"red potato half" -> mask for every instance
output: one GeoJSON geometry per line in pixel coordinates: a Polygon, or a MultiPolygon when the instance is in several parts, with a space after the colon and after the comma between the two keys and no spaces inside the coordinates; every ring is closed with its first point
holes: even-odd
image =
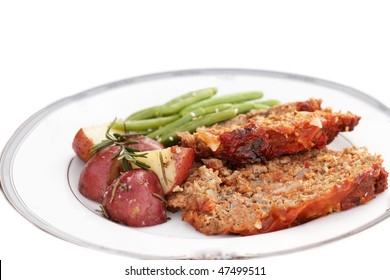
{"type": "Polygon", "coordinates": [[[98,152],[88,160],[80,176],[79,181],[79,190],[82,195],[94,201],[101,203],[103,199],[103,196],[107,188],[112,182],[115,179],[120,175],[121,167],[121,162],[115,159],[111,159],[119,152],[120,147],[116,146],[111,146],[107,148],[98,152]]]}
{"type": "MultiPolygon", "coordinates": [[[[80,176],[79,183],[79,190],[85,197],[98,202],[102,201],[104,192],[108,186],[114,179],[118,177],[123,169],[122,168],[121,162],[112,158],[119,152],[120,146],[111,146],[98,152],[88,160],[80,176]]],[[[162,145],[154,140],[141,135],[136,135],[129,137],[139,143],[128,145],[134,148],[138,149],[142,152],[154,149],[161,149],[162,145]]]]}
{"type": "Polygon", "coordinates": [[[128,138],[129,139],[133,140],[139,143],[135,144],[128,145],[130,146],[141,151],[145,151],[160,150],[165,148],[162,144],[157,141],[142,135],[133,135],[128,138]]]}
{"type": "MultiPolygon", "coordinates": [[[[143,162],[149,165],[151,170],[156,174],[159,179],[163,189],[164,194],[170,194],[185,181],[188,175],[195,158],[195,153],[192,148],[188,148],[176,146],[173,146],[165,149],[149,151],[148,152],[145,158],[137,158],[138,160],[143,162]]],[[[132,167],[137,168],[136,165],[132,167]]]]}
{"type": "MultiPolygon", "coordinates": [[[[105,134],[110,124],[105,124],[103,125],[99,125],[82,128],[75,135],[72,143],[72,147],[78,157],[85,162],[87,162],[90,156],[91,150],[93,146],[99,143],[106,138],[105,134]]],[[[142,151],[145,151],[158,149],[162,149],[165,147],[158,142],[150,138],[144,136],[138,135],[134,135],[134,140],[140,142],[131,146],[142,151]]],[[[123,134],[123,131],[112,129],[110,131],[111,134],[116,133],[123,134]]]]}
{"type": "MultiPolygon", "coordinates": [[[[105,124],[103,125],[99,125],[81,128],[76,134],[73,139],[72,147],[75,152],[77,156],[85,162],[87,162],[90,156],[91,150],[93,146],[99,143],[103,140],[106,139],[105,134],[110,124],[105,124]]],[[[119,133],[121,132],[113,129],[110,133],[119,133]]]]}
{"type": "Polygon", "coordinates": [[[164,223],[167,219],[165,202],[162,200],[163,194],[162,188],[159,180],[155,173],[149,170],[141,169],[134,169],[124,173],[111,184],[108,188],[103,199],[102,205],[106,214],[109,219],[122,224],[135,227],[139,227],[150,226],[164,223]]]}

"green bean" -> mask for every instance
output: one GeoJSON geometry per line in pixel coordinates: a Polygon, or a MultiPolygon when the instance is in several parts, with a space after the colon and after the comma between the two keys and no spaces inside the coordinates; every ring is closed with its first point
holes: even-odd
{"type": "Polygon", "coordinates": [[[260,102],[259,103],[255,102],[254,104],[255,108],[253,108],[258,110],[263,109],[268,109],[272,107],[272,106],[267,105],[260,102]]]}
{"type": "MultiPolygon", "coordinates": [[[[165,106],[169,106],[183,100],[193,96],[197,94],[197,91],[193,91],[186,93],[175,98],[171,100],[164,104],[165,106]]],[[[198,91],[209,90],[213,91],[214,93],[213,95],[217,93],[217,89],[215,88],[205,88],[207,89],[198,90],[198,91]]]]}
{"type": "Polygon", "coordinates": [[[267,105],[271,107],[278,105],[281,103],[279,100],[266,100],[264,101],[258,102],[258,104],[262,104],[267,105]]]}
{"type": "Polygon", "coordinates": [[[158,128],[162,126],[166,125],[180,118],[180,115],[171,115],[173,116],[162,117],[150,119],[140,120],[133,120],[117,121],[113,124],[112,128],[120,130],[125,131],[146,131],[150,129],[158,128]]]}
{"type": "MultiPolygon", "coordinates": [[[[218,104],[210,106],[204,107],[201,108],[205,110],[205,114],[216,113],[217,113],[224,110],[229,109],[233,107],[233,104],[229,103],[221,103],[223,104],[218,104]]],[[[188,112],[191,113],[193,112],[188,112]]]]}
{"type": "Polygon", "coordinates": [[[240,103],[236,104],[233,104],[233,109],[237,109],[237,113],[239,114],[243,114],[248,112],[253,109],[255,109],[255,104],[253,103],[240,103]]]}
{"type": "Polygon", "coordinates": [[[190,122],[199,117],[207,114],[219,112],[230,108],[234,105],[223,103],[225,104],[220,104],[203,108],[199,108],[195,110],[190,112],[182,117],[156,130],[146,135],[148,137],[153,139],[157,139],[162,135],[166,134],[179,127],[190,122]]]}
{"type": "Polygon", "coordinates": [[[188,105],[199,101],[203,99],[209,98],[217,93],[217,88],[206,88],[195,91],[188,92],[169,101],[163,105],[150,107],[136,112],[130,115],[126,119],[126,121],[133,120],[141,120],[153,118],[161,116],[165,116],[172,115],[178,112],[183,108],[188,105]]]}
{"type": "Polygon", "coordinates": [[[208,114],[195,119],[192,121],[184,124],[178,127],[174,130],[160,136],[159,141],[163,144],[168,146],[176,144],[178,140],[177,132],[182,132],[187,131],[191,133],[195,131],[198,127],[205,126],[210,126],[216,123],[227,120],[237,115],[238,111],[237,109],[231,108],[232,109],[227,109],[220,112],[208,114]]]}
{"type": "Polygon", "coordinates": [[[125,119],[126,121],[135,120],[140,120],[149,119],[155,117],[156,117],[156,113],[157,113],[160,107],[161,106],[153,106],[155,107],[150,107],[136,112],[130,115],[125,119]]]}
{"type": "Polygon", "coordinates": [[[146,136],[153,139],[157,140],[162,135],[168,133],[173,130],[182,125],[192,121],[194,120],[194,118],[198,117],[205,114],[205,110],[202,108],[200,108],[196,110],[172,122],[146,135],[146,136]]]}
{"type": "Polygon", "coordinates": [[[204,89],[198,90],[185,95],[185,98],[177,99],[177,101],[175,102],[169,102],[168,101],[169,105],[164,105],[160,107],[157,113],[157,116],[167,116],[179,113],[182,109],[190,105],[191,104],[199,102],[202,100],[208,99],[215,95],[217,91],[216,88],[206,88],[204,89]]]}
{"type": "Polygon", "coordinates": [[[225,95],[201,101],[188,106],[183,109],[179,114],[183,115],[197,108],[209,106],[224,103],[238,103],[242,102],[261,98],[263,95],[263,93],[258,91],[253,91],[249,92],[235,93],[233,94],[225,95]]]}

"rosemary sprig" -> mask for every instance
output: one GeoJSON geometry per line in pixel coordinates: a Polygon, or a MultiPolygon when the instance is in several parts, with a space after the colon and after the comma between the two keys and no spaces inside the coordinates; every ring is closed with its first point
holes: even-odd
{"type": "Polygon", "coordinates": [[[147,153],[140,153],[140,150],[135,148],[129,147],[129,145],[138,144],[138,142],[128,138],[130,136],[135,134],[128,134],[110,133],[114,123],[116,122],[116,118],[109,126],[105,134],[106,139],[103,140],[99,143],[92,147],[90,157],[102,150],[111,146],[119,146],[120,148],[117,154],[115,154],[111,159],[119,159],[122,163],[122,167],[124,171],[128,171],[132,169],[131,163],[141,168],[146,169],[150,168],[149,165],[137,159],[138,158],[146,158],[147,153]]]}
{"type": "Polygon", "coordinates": [[[105,218],[109,219],[109,216],[104,206],[102,205],[100,205],[100,210],[96,210],[99,211],[100,211],[105,218]]]}

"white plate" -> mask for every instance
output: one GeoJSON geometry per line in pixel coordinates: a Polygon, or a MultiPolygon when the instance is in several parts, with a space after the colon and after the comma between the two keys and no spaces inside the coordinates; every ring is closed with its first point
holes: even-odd
{"type": "Polygon", "coordinates": [[[1,183],[4,192],[11,203],[26,219],[45,231],[67,241],[83,246],[135,257],[160,259],[167,258],[181,259],[194,258],[240,258],[269,256],[302,250],[348,237],[376,224],[389,216],[390,196],[388,190],[366,205],[357,207],[348,211],[327,216],[300,226],[267,234],[246,237],[232,236],[204,236],[180,219],[180,214],[171,215],[172,219],[161,225],[144,228],[131,228],[114,223],[103,218],[97,210],[99,206],[82,197],[77,190],[78,177],[83,165],[74,155],[71,145],[75,133],[82,127],[109,122],[116,117],[124,117],[138,109],[160,104],[180,94],[197,89],[213,86],[218,88],[219,95],[250,90],[262,90],[265,94],[264,99],[278,99],[284,102],[302,100],[312,97],[323,99],[323,105],[332,107],[336,110],[351,111],[363,117],[356,130],[338,137],[332,145],[336,149],[351,145],[368,146],[371,152],[384,155],[386,169],[390,170],[390,153],[385,143],[390,143],[389,127],[390,109],[370,96],[352,88],[325,80],[293,74],[258,70],[238,69],[197,69],[154,74],[131,78],[100,86],[57,101],[38,112],[21,125],[9,141],[3,151],[0,165],[1,183]]]}

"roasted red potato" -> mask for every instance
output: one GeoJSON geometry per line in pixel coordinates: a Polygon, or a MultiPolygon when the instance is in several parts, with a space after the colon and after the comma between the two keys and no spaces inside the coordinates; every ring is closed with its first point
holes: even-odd
{"type": "Polygon", "coordinates": [[[80,176],[79,181],[79,190],[81,194],[88,198],[97,202],[101,203],[103,199],[103,196],[107,188],[112,182],[115,179],[120,175],[121,167],[121,162],[113,158],[119,151],[120,147],[116,146],[111,146],[98,152],[88,160],[80,176]]]}
{"type": "MultiPolygon", "coordinates": [[[[85,162],[87,162],[90,156],[92,147],[100,142],[106,138],[105,134],[107,130],[109,125],[99,125],[81,128],[76,134],[73,139],[72,147],[78,157],[85,162]]],[[[162,149],[165,147],[158,142],[150,138],[144,136],[138,135],[133,135],[134,139],[140,143],[131,146],[137,148],[142,151],[145,151],[158,149],[162,149]]],[[[119,131],[111,128],[110,133],[116,133],[123,134],[123,131],[119,131]]]]}
{"type": "Polygon", "coordinates": [[[102,204],[106,215],[109,219],[121,224],[136,227],[150,226],[164,223],[167,219],[165,202],[163,200],[163,193],[161,185],[158,178],[155,173],[149,170],[141,169],[134,169],[124,173],[109,186],[104,196],[102,204]]]}
{"type": "MultiPolygon", "coordinates": [[[[73,139],[72,147],[78,157],[85,162],[87,162],[90,156],[92,147],[100,142],[105,139],[105,134],[107,130],[109,125],[108,124],[104,125],[99,125],[81,128],[76,134],[73,139]]],[[[120,131],[111,131],[118,134],[120,131]]]]}
{"type": "Polygon", "coordinates": [[[195,158],[195,151],[191,148],[186,148],[177,146],[174,146],[159,150],[148,151],[148,152],[145,158],[139,158],[139,160],[149,165],[151,170],[155,172],[159,179],[163,188],[164,194],[169,194],[175,191],[176,187],[181,185],[184,182],[188,175],[195,158]]]}
{"type": "Polygon", "coordinates": [[[164,149],[164,146],[160,143],[157,141],[142,135],[133,135],[128,137],[129,140],[133,140],[139,143],[135,144],[128,145],[131,147],[137,149],[141,151],[146,151],[159,150],[164,149]]]}
{"type": "Polygon", "coordinates": [[[170,148],[173,155],[174,164],[175,164],[176,175],[173,184],[174,186],[181,185],[187,178],[195,158],[195,153],[193,149],[192,148],[188,148],[176,146],[174,146],[170,148]]]}

